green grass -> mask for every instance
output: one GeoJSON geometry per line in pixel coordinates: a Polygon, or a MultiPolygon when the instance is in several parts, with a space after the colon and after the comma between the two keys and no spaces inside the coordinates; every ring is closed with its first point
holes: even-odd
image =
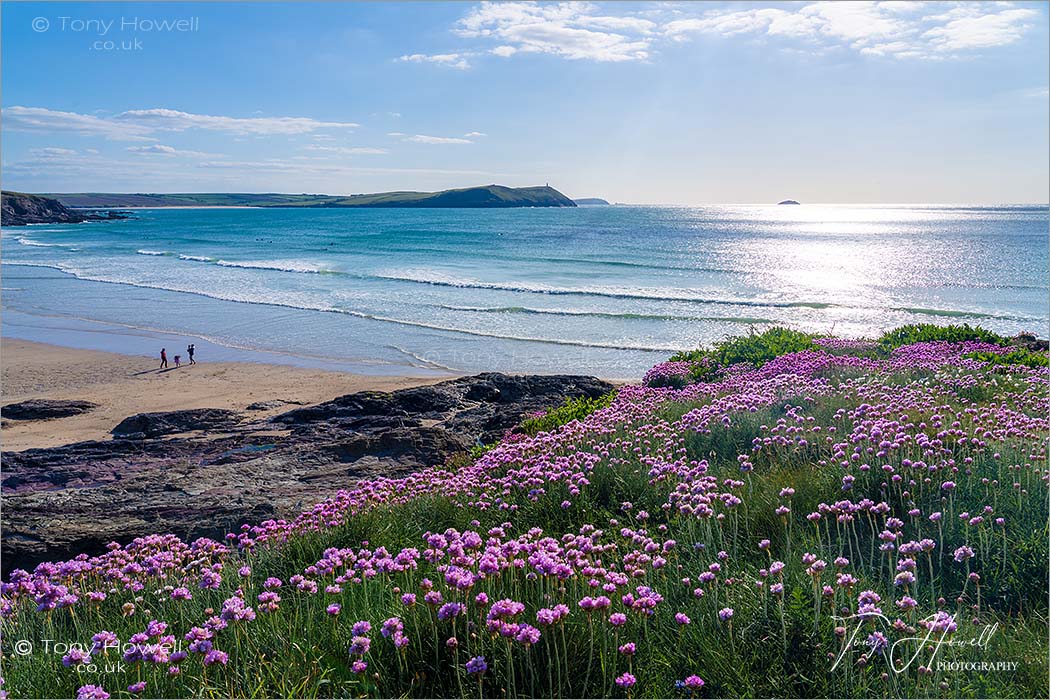
{"type": "Polygon", "coordinates": [[[573,421],[581,421],[594,412],[610,406],[617,392],[610,392],[596,398],[582,397],[566,399],[562,405],[548,409],[540,415],[524,419],[519,427],[520,432],[530,436],[534,436],[541,432],[549,432],[561,427],[573,421]]]}
{"type": "Polygon", "coordinates": [[[746,336],[732,336],[714,344],[713,349],[700,349],[678,353],[671,357],[671,361],[707,362],[717,368],[722,368],[739,363],[744,363],[758,367],[775,358],[790,353],[814,349],[813,341],[814,335],[783,327],[777,326],[760,333],[753,330],[746,336]]]}
{"type": "Polygon", "coordinates": [[[978,341],[1002,345],[1008,344],[1008,339],[995,333],[979,327],[972,327],[968,324],[943,326],[931,324],[913,324],[900,327],[886,333],[878,338],[879,347],[883,350],[888,351],[906,345],[922,342],[944,341],[949,342],[978,341]]]}
{"type": "Polygon", "coordinates": [[[1050,366],[1050,359],[1046,353],[1024,349],[1017,349],[1006,353],[984,352],[969,353],[965,357],[982,361],[998,366],[1023,366],[1033,368],[1045,367],[1050,366]]]}

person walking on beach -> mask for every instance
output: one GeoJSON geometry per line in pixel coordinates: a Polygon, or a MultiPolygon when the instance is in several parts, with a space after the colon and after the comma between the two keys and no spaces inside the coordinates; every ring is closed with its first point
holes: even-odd
{"type": "Polygon", "coordinates": [[[160,352],[160,369],[164,369],[168,367],[168,362],[165,348],[162,348],[160,352]]]}
{"type": "Polygon", "coordinates": [[[189,364],[192,365],[196,364],[194,358],[195,349],[195,345],[191,343],[187,348],[187,353],[189,360],[189,364]]]}
{"type": "Polygon", "coordinates": [[[181,365],[181,356],[179,355],[175,355],[173,359],[175,368],[179,368],[181,365]]]}

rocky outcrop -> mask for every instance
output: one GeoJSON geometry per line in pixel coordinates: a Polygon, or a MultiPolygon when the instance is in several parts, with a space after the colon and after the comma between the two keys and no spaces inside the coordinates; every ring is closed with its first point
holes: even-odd
{"type": "Polygon", "coordinates": [[[252,418],[236,412],[212,409],[136,415],[121,422],[115,439],[3,454],[2,564],[5,577],[12,568],[29,568],[41,561],[68,558],[82,552],[97,553],[111,540],[125,541],[154,532],[171,532],[185,538],[220,537],[242,524],[293,515],[361,478],[400,475],[443,462],[479,443],[492,442],[517,425],[525,414],[561,403],[566,397],[597,397],[614,387],[595,378],[574,376],[516,376],[486,374],[388,393],[360,392],[317,405],[290,410],[271,419],[252,418]],[[161,437],[191,430],[202,431],[191,436],[161,437]]]}
{"type": "Polygon", "coordinates": [[[0,414],[4,419],[19,420],[42,420],[66,417],[85,413],[98,407],[98,404],[87,401],[73,400],[31,399],[25,401],[8,404],[0,408],[0,414]]]}
{"type": "Polygon", "coordinates": [[[1041,339],[1029,332],[1022,332],[1010,339],[1010,344],[1019,347],[1029,351],[1046,352],[1050,347],[1050,343],[1045,339],[1041,339]]]}
{"type": "Polygon", "coordinates": [[[98,213],[77,211],[68,208],[55,199],[29,194],[14,192],[3,192],[0,198],[0,222],[4,226],[23,226],[29,224],[56,223],[81,223],[87,221],[97,221],[130,218],[125,212],[110,211],[98,213]]]}
{"type": "Polygon", "coordinates": [[[151,438],[178,433],[199,430],[218,431],[231,429],[240,422],[243,414],[225,409],[210,409],[206,408],[164,412],[144,413],[137,414],[124,419],[110,431],[114,436],[135,439],[151,438]]]}
{"type": "Polygon", "coordinates": [[[275,409],[287,405],[303,405],[307,402],[293,400],[275,399],[274,400],[258,401],[252,403],[247,406],[245,410],[254,411],[262,411],[275,409]]]}

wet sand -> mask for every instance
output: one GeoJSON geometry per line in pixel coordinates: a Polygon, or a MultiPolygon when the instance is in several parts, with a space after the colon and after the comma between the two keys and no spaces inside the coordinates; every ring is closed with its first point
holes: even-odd
{"type": "MultiPolygon", "coordinates": [[[[49,420],[21,421],[4,419],[0,435],[0,446],[5,452],[56,446],[78,441],[110,438],[109,431],[123,419],[135,413],[200,408],[224,408],[243,411],[252,402],[279,400],[312,404],[364,389],[386,391],[441,381],[444,377],[375,376],[252,362],[200,362],[195,365],[184,364],[176,370],[169,351],[169,371],[160,371],[158,359],[99,351],[75,349],[15,339],[1,339],[0,346],[0,405],[36,398],[92,401],[100,407],[82,415],[49,420]]],[[[293,403],[264,411],[253,411],[252,416],[267,416],[296,408],[293,403]]]]}

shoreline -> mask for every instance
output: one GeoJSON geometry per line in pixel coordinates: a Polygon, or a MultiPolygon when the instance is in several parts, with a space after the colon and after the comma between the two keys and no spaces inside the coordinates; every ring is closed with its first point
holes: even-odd
{"type": "Polygon", "coordinates": [[[124,356],[157,358],[160,347],[183,349],[190,341],[196,344],[200,359],[211,361],[255,363],[314,369],[368,376],[445,377],[461,376],[464,372],[428,361],[403,350],[398,351],[406,358],[403,364],[376,359],[346,357],[257,348],[223,342],[196,331],[178,331],[128,324],[123,324],[71,315],[36,313],[4,305],[0,341],[17,340],[61,347],[76,351],[100,351],[124,356]]]}
{"type": "Polygon", "coordinates": [[[312,405],[361,390],[387,391],[439,382],[458,375],[450,374],[423,376],[363,374],[255,361],[207,361],[198,348],[198,365],[188,365],[181,345],[169,347],[169,370],[159,371],[159,360],[146,356],[76,348],[8,337],[0,338],[0,404],[5,405],[33,398],[92,401],[100,407],[79,415],[56,419],[23,421],[4,419],[0,432],[4,452],[59,446],[86,440],[108,440],[110,430],[125,418],[137,413],[202,408],[221,408],[243,411],[254,401],[286,401],[271,409],[247,412],[254,417],[263,418],[304,405],[312,405]],[[176,346],[183,357],[183,367],[175,369],[172,360],[176,346]]]}

